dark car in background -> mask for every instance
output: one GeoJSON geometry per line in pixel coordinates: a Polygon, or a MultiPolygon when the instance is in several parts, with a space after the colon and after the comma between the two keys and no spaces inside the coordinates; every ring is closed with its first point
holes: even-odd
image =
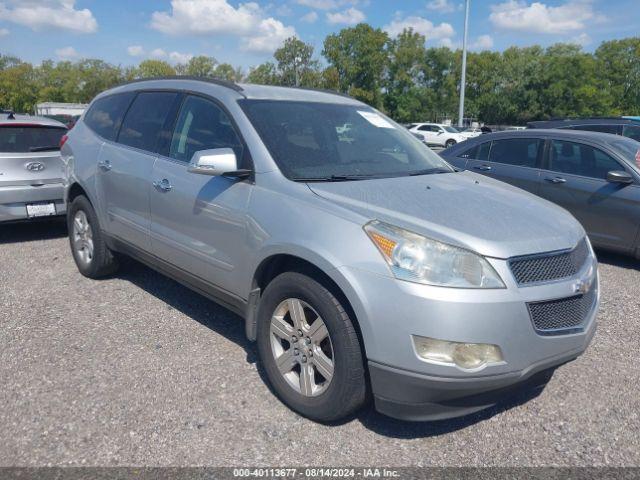
{"type": "MultiPolygon", "coordinates": [[[[584,226],[594,246],[640,257],[640,143],[628,138],[604,133],[568,130],[530,130],[508,131],[489,134],[470,139],[440,153],[448,162],[459,168],[475,171],[524,189],[559,205],[571,212],[584,226]]],[[[510,219],[496,219],[496,221],[507,221],[510,219]]]]}
{"type": "Polygon", "coordinates": [[[566,129],[590,131],[620,135],[640,141],[640,121],[632,118],[615,117],[611,118],[588,118],[562,119],[542,121],[534,121],[527,124],[527,128],[548,129],[566,129]]]}

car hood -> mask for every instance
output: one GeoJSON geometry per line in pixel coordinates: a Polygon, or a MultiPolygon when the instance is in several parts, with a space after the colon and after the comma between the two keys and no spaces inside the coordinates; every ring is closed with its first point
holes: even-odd
{"type": "Polygon", "coordinates": [[[489,257],[501,258],[573,248],[585,234],[579,223],[564,209],[515,187],[471,172],[451,173],[345,182],[310,183],[309,188],[318,195],[369,218],[393,224],[438,240],[472,250],[489,257]]]}

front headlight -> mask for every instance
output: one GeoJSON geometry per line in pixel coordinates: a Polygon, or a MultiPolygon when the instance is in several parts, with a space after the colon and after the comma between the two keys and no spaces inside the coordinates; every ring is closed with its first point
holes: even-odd
{"type": "Polygon", "coordinates": [[[505,288],[504,284],[497,273],[485,258],[470,251],[440,242],[379,221],[373,221],[364,226],[365,231],[382,254],[397,279],[437,286],[442,286],[460,288],[482,288],[486,289],[505,288]]]}

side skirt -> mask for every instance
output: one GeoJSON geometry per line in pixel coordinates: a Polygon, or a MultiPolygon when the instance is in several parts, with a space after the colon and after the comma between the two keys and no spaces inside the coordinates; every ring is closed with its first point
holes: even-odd
{"type": "Polygon", "coordinates": [[[246,320],[249,309],[247,301],[232,293],[218,287],[168,262],[138,248],[124,241],[109,235],[103,231],[103,234],[107,240],[108,246],[113,250],[131,257],[164,275],[176,281],[190,289],[204,296],[237,314],[246,320]]]}

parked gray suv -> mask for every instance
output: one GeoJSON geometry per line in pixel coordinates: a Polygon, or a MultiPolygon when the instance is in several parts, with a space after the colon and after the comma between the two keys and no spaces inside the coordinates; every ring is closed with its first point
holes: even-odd
{"type": "Polygon", "coordinates": [[[517,387],[543,385],[556,367],[581,355],[594,335],[599,297],[597,263],[582,226],[561,208],[518,189],[471,172],[457,172],[403,128],[370,107],[350,98],[319,91],[227,83],[183,78],[134,82],[100,94],[70,133],[62,152],[67,164],[68,221],[72,254],[81,273],[92,279],[115,272],[120,254],[132,256],[234,311],[244,319],[247,337],[256,341],[262,365],[277,395],[296,412],[318,421],[334,421],[354,413],[372,393],[378,411],[399,418],[424,421],[464,415],[491,406],[517,387]]]}

